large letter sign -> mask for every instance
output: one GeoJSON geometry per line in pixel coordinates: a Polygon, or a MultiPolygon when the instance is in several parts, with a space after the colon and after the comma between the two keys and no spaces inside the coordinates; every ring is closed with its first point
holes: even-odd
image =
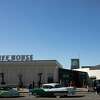
{"type": "Polygon", "coordinates": [[[0,55],[0,62],[7,61],[32,61],[33,59],[33,55],[0,55]]]}

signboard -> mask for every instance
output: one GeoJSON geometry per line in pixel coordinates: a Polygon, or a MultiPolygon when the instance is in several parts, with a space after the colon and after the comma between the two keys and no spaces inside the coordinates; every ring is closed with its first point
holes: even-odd
{"type": "Polygon", "coordinates": [[[71,69],[78,69],[79,67],[79,59],[71,59],[71,69]]]}
{"type": "Polygon", "coordinates": [[[7,62],[12,61],[32,61],[33,59],[33,55],[0,55],[0,62],[2,62],[9,61],[7,62]]]}

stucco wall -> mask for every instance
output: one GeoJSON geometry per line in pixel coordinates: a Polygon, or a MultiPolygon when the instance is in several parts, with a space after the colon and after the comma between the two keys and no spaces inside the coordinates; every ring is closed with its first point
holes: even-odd
{"type": "MultiPolygon", "coordinates": [[[[48,75],[50,75],[48,74],[53,75],[54,82],[58,82],[58,68],[62,66],[60,66],[55,62],[57,61],[53,62],[55,61],[38,61],[40,62],[36,61],[38,62],[26,63],[17,63],[19,62],[15,63],[0,63],[0,73],[2,73],[3,71],[4,75],[4,76],[6,84],[13,85],[17,85],[19,81],[18,76],[19,75],[21,74],[23,77],[22,77],[24,85],[27,85],[34,80],[34,81],[36,85],[39,80],[39,75],[37,74],[42,73],[42,77],[41,82],[43,83],[47,83],[48,75]]],[[[1,83],[1,79],[0,77],[0,81],[1,83]]]]}

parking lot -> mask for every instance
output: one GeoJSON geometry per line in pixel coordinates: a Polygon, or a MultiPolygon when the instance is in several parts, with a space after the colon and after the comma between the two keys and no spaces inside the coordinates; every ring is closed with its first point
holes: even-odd
{"type": "Polygon", "coordinates": [[[37,97],[37,98],[31,95],[31,96],[20,97],[16,98],[0,98],[0,100],[100,100],[100,96],[95,93],[87,93],[89,92],[76,96],[72,97],[74,96],[66,97],[60,97],[62,98],[56,97],[37,97]]]}

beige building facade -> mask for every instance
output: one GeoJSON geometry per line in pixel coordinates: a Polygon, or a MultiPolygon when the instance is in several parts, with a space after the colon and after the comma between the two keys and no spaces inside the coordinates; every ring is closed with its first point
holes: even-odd
{"type": "MultiPolygon", "coordinates": [[[[0,73],[4,73],[2,74],[4,74],[4,80],[7,85],[18,85],[20,80],[22,81],[24,86],[30,85],[29,84],[29,83],[34,81],[35,86],[37,86],[39,81],[41,80],[41,83],[47,83],[51,81],[52,82],[57,82],[59,81],[58,76],[59,78],[58,73],[59,68],[62,68],[61,64],[58,61],[54,60],[33,60],[31,61],[0,61],[0,73]]],[[[1,78],[0,76],[0,84],[2,80],[2,78],[1,74],[0,74],[1,78]]]]}

